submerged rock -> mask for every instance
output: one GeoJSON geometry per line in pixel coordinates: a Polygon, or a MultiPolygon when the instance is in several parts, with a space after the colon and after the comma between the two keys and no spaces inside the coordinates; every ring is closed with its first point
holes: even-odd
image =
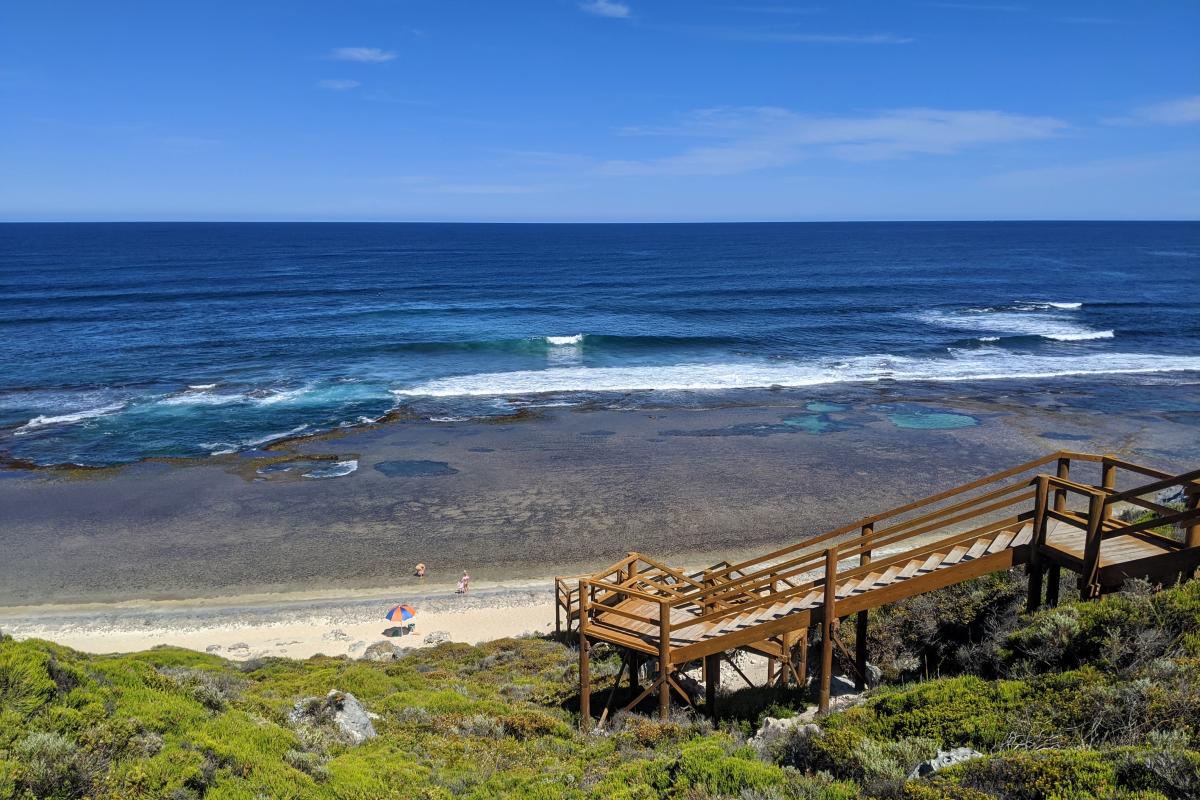
{"type": "Polygon", "coordinates": [[[984,756],[971,748],[959,747],[947,751],[939,750],[937,755],[932,759],[919,763],[908,775],[908,779],[926,778],[947,767],[984,756]]]}
{"type": "Polygon", "coordinates": [[[368,713],[358,700],[351,694],[332,689],[325,698],[311,697],[305,698],[297,702],[288,716],[289,723],[295,727],[302,726],[311,726],[332,725],[347,743],[357,745],[377,735],[368,713]]]}

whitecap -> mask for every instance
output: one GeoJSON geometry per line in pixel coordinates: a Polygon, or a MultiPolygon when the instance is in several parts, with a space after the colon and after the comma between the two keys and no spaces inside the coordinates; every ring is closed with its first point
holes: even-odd
{"type": "Polygon", "coordinates": [[[271,434],[257,439],[244,441],[242,444],[249,447],[257,447],[275,441],[296,435],[308,429],[308,424],[302,424],[286,432],[271,434]]]}
{"type": "Polygon", "coordinates": [[[456,416],[432,416],[428,418],[430,422],[441,423],[452,423],[469,421],[470,417],[456,416]]]}
{"type": "Polygon", "coordinates": [[[50,416],[40,415],[31,419],[24,425],[14,430],[14,435],[23,435],[43,427],[61,425],[69,425],[95,418],[109,415],[121,411],[126,407],[126,403],[114,403],[100,407],[67,414],[50,416]]]}
{"type": "Polygon", "coordinates": [[[188,390],[202,391],[206,391],[214,388],[219,384],[213,383],[203,384],[188,385],[188,390]]]}
{"type": "Polygon", "coordinates": [[[1059,314],[1030,311],[983,311],[975,310],[965,313],[957,313],[938,311],[926,311],[917,315],[923,322],[950,329],[977,331],[1014,336],[1034,336],[1057,341],[1081,341],[1112,338],[1116,335],[1113,330],[1095,330],[1059,314]]]}
{"type": "Polygon", "coordinates": [[[547,343],[553,346],[573,346],[581,344],[584,338],[584,334],[577,334],[566,336],[545,336],[547,343]]]}

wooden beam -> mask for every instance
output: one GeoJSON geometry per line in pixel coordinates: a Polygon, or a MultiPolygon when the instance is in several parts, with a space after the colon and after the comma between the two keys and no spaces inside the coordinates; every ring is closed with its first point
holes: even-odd
{"type": "Polygon", "coordinates": [[[1059,604],[1061,573],[1061,565],[1057,563],[1051,563],[1048,568],[1047,574],[1046,605],[1050,607],[1055,607],[1059,604]]]}
{"type": "Polygon", "coordinates": [[[671,662],[670,647],[670,604],[666,601],[660,601],[659,629],[659,667],[660,677],[659,700],[659,718],[664,721],[669,717],[670,697],[669,675],[671,662]]]}
{"type": "MultiPolygon", "coordinates": [[[[856,619],[855,663],[856,675],[855,685],[858,691],[862,691],[866,684],[867,660],[867,638],[869,619],[869,611],[865,609],[858,612],[856,619]]],[[[865,550],[860,554],[859,565],[864,566],[870,564],[873,552],[869,549],[874,530],[873,522],[862,526],[861,536],[865,550]]]]}
{"type": "Polygon", "coordinates": [[[711,719],[716,720],[717,716],[717,696],[721,678],[720,677],[720,654],[712,654],[704,658],[705,668],[705,705],[711,719]]]}
{"type": "Polygon", "coordinates": [[[819,696],[819,713],[824,714],[829,712],[833,657],[833,633],[836,622],[836,588],[838,556],[838,549],[835,545],[826,550],[825,564],[824,597],[824,604],[821,623],[822,637],[821,670],[819,696]]]}
{"type": "Polygon", "coordinates": [[[586,733],[590,727],[590,701],[591,685],[589,667],[589,645],[586,625],[588,606],[588,596],[585,590],[586,580],[580,580],[580,617],[578,625],[579,637],[580,707],[580,730],[586,733]]]}
{"type": "Polygon", "coordinates": [[[1035,508],[1032,529],[1032,538],[1029,546],[1027,606],[1027,612],[1032,613],[1038,609],[1042,601],[1042,595],[1044,568],[1041,562],[1041,553],[1045,539],[1047,520],[1049,482],[1047,476],[1039,475],[1036,480],[1035,508]]]}
{"type": "Polygon", "coordinates": [[[607,701],[601,715],[599,722],[599,727],[603,729],[620,684],[620,683],[631,657],[631,651],[625,651],[622,657],[621,666],[608,695],[607,701]]]}

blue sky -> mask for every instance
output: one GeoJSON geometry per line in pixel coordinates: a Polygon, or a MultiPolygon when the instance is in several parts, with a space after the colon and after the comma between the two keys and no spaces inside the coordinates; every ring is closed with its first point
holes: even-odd
{"type": "Polygon", "coordinates": [[[1200,2],[1107,2],[784,2],[777,0],[386,0],[241,2],[7,0],[0,7],[0,220],[96,219],[610,221],[905,219],[1196,219],[1200,208],[1200,2]]]}

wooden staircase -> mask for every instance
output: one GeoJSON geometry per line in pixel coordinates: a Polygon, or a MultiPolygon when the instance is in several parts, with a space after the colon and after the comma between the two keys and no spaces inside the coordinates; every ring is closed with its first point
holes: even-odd
{"type": "Polygon", "coordinates": [[[821,657],[819,702],[822,712],[828,708],[834,646],[850,654],[838,636],[839,619],[856,614],[855,678],[861,687],[866,669],[866,614],[872,608],[1023,564],[1030,572],[1029,608],[1057,600],[1062,567],[1078,572],[1083,597],[1096,597],[1134,576],[1164,582],[1193,572],[1200,563],[1200,470],[1175,475],[1109,456],[1059,452],[828,532],[795,545],[735,564],[726,561],[697,572],[685,572],[636,553],[596,574],[555,579],[558,630],[577,631],[580,640],[581,722],[590,723],[588,652],[591,643],[601,640],[626,651],[621,673],[649,657],[658,661],[658,678],[627,707],[658,690],[660,713],[667,714],[672,691],[691,704],[673,674],[687,664],[703,660],[708,710],[713,710],[722,654],[741,649],[763,654],[780,666],[780,680],[802,680],[806,674],[809,628],[820,626],[821,657]],[[1071,462],[1099,465],[1099,482],[1087,485],[1070,479],[1071,462]],[[1156,498],[1163,490],[1183,490],[1183,508],[1160,505],[1156,498]],[[1115,517],[1117,509],[1145,509],[1147,520],[1115,517]],[[1121,476],[1141,481],[1121,492],[1116,488],[1121,476]],[[1040,470],[1054,463],[1054,475],[1040,470]]]}

